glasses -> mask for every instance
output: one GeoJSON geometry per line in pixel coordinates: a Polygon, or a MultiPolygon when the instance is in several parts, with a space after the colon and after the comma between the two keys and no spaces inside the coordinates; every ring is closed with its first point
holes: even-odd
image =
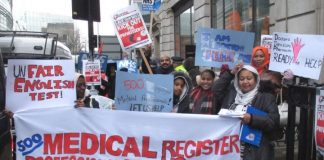
{"type": "Polygon", "coordinates": [[[76,87],[81,88],[82,87],[86,87],[86,84],[84,83],[78,83],[76,86],[76,87]]]}

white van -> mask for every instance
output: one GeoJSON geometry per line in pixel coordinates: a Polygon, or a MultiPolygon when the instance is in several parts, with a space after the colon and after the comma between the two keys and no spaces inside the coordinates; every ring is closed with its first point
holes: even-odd
{"type": "Polygon", "coordinates": [[[72,55],[70,49],[62,43],[57,40],[58,35],[55,33],[33,32],[16,31],[0,31],[0,46],[2,55],[4,59],[72,59],[72,55]]]}

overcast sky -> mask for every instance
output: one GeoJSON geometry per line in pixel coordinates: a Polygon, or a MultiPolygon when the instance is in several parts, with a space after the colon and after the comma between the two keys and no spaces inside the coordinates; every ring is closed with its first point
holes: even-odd
{"type": "MultiPolygon", "coordinates": [[[[30,10],[35,12],[39,12],[55,14],[63,15],[72,16],[72,0],[13,0],[13,11],[14,17],[16,17],[23,14],[25,10],[30,10]]],[[[99,24],[99,35],[114,35],[114,31],[111,18],[112,14],[120,9],[128,6],[129,0],[100,0],[101,17],[101,21],[99,24]]],[[[87,21],[76,20],[76,27],[80,28],[80,31],[83,37],[87,37],[87,21]]],[[[94,34],[97,34],[97,24],[95,21],[94,26],[94,34]]]]}

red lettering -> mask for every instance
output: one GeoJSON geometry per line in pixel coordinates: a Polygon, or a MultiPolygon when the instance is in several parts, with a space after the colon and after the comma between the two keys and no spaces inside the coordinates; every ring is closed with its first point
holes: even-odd
{"type": "Polygon", "coordinates": [[[213,143],[215,144],[214,147],[215,155],[218,155],[219,153],[220,144],[220,140],[214,140],[213,143]]]}
{"type": "Polygon", "coordinates": [[[82,137],[81,142],[81,154],[83,154],[90,155],[95,154],[99,147],[99,142],[96,135],[87,133],[82,133],[81,136],[82,137]],[[91,148],[88,148],[89,144],[88,146],[89,142],[91,144],[90,147],[91,148]]]}
{"type": "Polygon", "coordinates": [[[47,75],[45,76],[54,76],[54,75],[51,71],[53,70],[53,66],[44,66],[44,70],[46,70],[47,75]]]}
{"type": "Polygon", "coordinates": [[[105,154],[105,149],[106,135],[105,134],[101,134],[100,137],[100,154],[105,154]]]}
{"type": "Polygon", "coordinates": [[[41,101],[45,99],[45,92],[40,92],[42,93],[38,93],[37,96],[37,100],[40,101],[41,101]]]}
{"type": "Polygon", "coordinates": [[[190,145],[194,147],[196,147],[196,143],[194,141],[190,140],[186,142],[184,150],[184,154],[186,158],[191,158],[195,156],[195,150],[191,149],[190,152],[190,154],[188,154],[189,147],[190,145]]]}
{"type": "Polygon", "coordinates": [[[32,101],[35,101],[36,99],[36,97],[37,93],[29,93],[29,97],[30,96],[32,101]]]}
{"type": "Polygon", "coordinates": [[[14,84],[14,92],[22,92],[22,85],[21,87],[20,83],[24,83],[25,82],[25,78],[16,78],[14,84]]]}
{"type": "Polygon", "coordinates": [[[239,144],[239,136],[237,135],[234,135],[230,136],[230,147],[231,145],[230,150],[231,154],[233,151],[233,146],[235,148],[235,152],[238,153],[239,153],[240,150],[239,149],[238,142],[239,144]]]}
{"type": "Polygon", "coordinates": [[[157,152],[151,151],[149,151],[149,147],[150,137],[146,136],[143,136],[142,147],[142,157],[152,158],[156,158],[157,156],[157,152]]]}
{"type": "Polygon", "coordinates": [[[213,149],[210,145],[212,145],[212,141],[210,140],[206,140],[202,142],[204,143],[203,144],[202,149],[204,150],[208,150],[206,152],[202,152],[202,154],[207,155],[211,154],[213,149]]]}
{"type": "Polygon", "coordinates": [[[79,140],[75,140],[74,138],[78,138],[80,137],[80,133],[65,133],[64,136],[64,153],[67,154],[75,154],[79,153],[79,148],[74,148],[72,147],[73,145],[77,147],[78,147],[79,143],[79,140]]]}
{"type": "Polygon", "coordinates": [[[182,151],[183,151],[184,147],[184,146],[181,145],[185,143],[185,141],[176,141],[176,149],[177,157],[184,157],[184,155],[179,153],[182,151]]]}
{"type": "Polygon", "coordinates": [[[127,157],[128,157],[129,152],[130,153],[132,153],[136,156],[134,157],[140,157],[141,155],[139,151],[138,146],[136,142],[135,137],[128,137],[125,144],[124,150],[122,154],[122,156],[127,157]]]}
{"type": "Polygon", "coordinates": [[[229,136],[225,136],[222,138],[221,153],[219,154],[224,155],[229,153],[229,148],[228,150],[229,144],[227,141],[229,140],[229,136]]]}
{"type": "Polygon", "coordinates": [[[121,137],[117,135],[112,135],[114,136],[110,136],[107,141],[106,144],[106,149],[108,153],[114,156],[120,156],[122,154],[122,150],[118,148],[117,150],[113,150],[113,145],[114,141],[118,142],[119,144],[123,144],[123,140],[122,137],[121,137]]]}
{"type": "Polygon", "coordinates": [[[167,140],[169,141],[163,141],[162,146],[162,159],[165,160],[166,158],[166,152],[168,149],[169,153],[170,151],[171,157],[175,157],[176,155],[176,151],[175,153],[174,148],[175,142],[173,141],[167,140]]]}
{"type": "Polygon", "coordinates": [[[28,78],[32,78],[34,74],[34,73],[33,69],[38,67],[36,66],[38,65],[28,65],[27,69],[28,67],[28,78]]]}
{"type": "Polygon", "coordinates": [[[63,76],[64,74],[62,71],[62,66],[56,65],[54,67],[55,72],[55,76],[63,76]]]}
{"type": "Polygon", "coordinates": [[[35,77],[38,78],[41,76],[44,77],[46,76],[46,74],[44,70],[42,65],[39,65],[37,68],[37,69],[35,77]]]}
{"type": "Polygon", "coordinates": [[[52,138],[51,134],[44,134],[44,154],[62,154],[63,139],[63,135],[61,132],[60,134],[56,134],[53,141],[52,142],[52,138]]]}
{"type": "Polygon", "coordinates": [[[36,84],[37,84],[41,81],[39,80],[35,80],[32,82],[29,80],[27,80],[25,81],[24,92],[33,91],[34,91],[36,84]]]}
{"type": "Polygon", "coordinates": [[[61,84],[61,80],[53,80],[54,85],[54,89],[61,89],[60,82],[61,84]]]}
{"type": "Polygon", "coordinates": [[[202,149],[203,143],[203,141],[198,141],[197,143],[196,154],[197,158],[199,156],[201,156],[202,149]]]}

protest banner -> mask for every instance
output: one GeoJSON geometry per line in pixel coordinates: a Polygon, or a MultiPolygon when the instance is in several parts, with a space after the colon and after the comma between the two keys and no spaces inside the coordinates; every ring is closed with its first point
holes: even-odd
{"type": "Polygon", "coordinates": [[[324,154],[324,88],[322,87],[318,87],[316,90],[316,97],[315,114],[315,125],[314,129],[316,146],[317,151],[319,151],[323,156],[324,154]]]}
{"type": "Polygon", "coordinates": [[[126,8],[120,10],[116,13],[113,15],[113,19],[115,31],[121,46],[124,51],[129,51],[135,48],[136,47],[141,47],[152,42],[149,35],[144,21],[140,12],[139,11],[137,4],[134,4],[126,8]]]}
{"type": "Polygon", "coordinates": [[[228,64],[231,69],[235,64],[239,63],[250,64],[251,60],[251,56],[254,40],[254,33],[225,30],[206,28],[199,28],[197,34],[196,43],[196,47],[195,66],[207,66],[220,68],[222,64],[228,64]]]}
{"type": "Polygon", "coordinates": [[[268,48],[269,54],[271,52],[271,48],[273,43],[272,35],[261,35],[261,44],[260,45],[264,47],[268,48]]]}
{"type": "Polygon", "coordinates": [[[161,0],[142,0],[142,10],[145,11],[156,11],[158,8],[159,10],[159,8],[161,4],[161,0]]]}
{"type": "Polygon", "coordinates": [[[101,76],[100,65],[100,61],[98,60],[91,61],[87,60],[83,60],[83,74],[85,78],[85,81],[87,85],[101,85],[101,76]]]}
{"type": "Polygon", "coordinates": [[[128,73],[138,73],[137,64],[135,61],[131,60],[120,60],[118,61],[117,62],[117,70],[120,71],[122,71],[120,70],[126,68],[128,73]]]}
{"type": "MultiPolygon", "coordinates": [[[[107,72],[106,71],[107,67],[108,57],[109,56],[105,55],[94,54],[94,60],[99,60],[100,62],[101,71],[107,72]]],[[[83,62],[81,61],[86,60],[90,60],[91,58],[89,53],[85,52],[80,52],[78,58],[78,62],[77,69],[81,71],[83,70],[83,62]]]]}
{"type": "Polygon", "coordinates": [[[273,46],[271,50],[270,64],[269,69],[275,71],[279,72],[283,72],[288,69],[292,70],[295,75],[299,76],[313,79],[318,80],[320,74],[324,56],[324,35],[309,35],[301,34],[279,33],[273,33],[273,46]]]}
{"type": "Polygon", "coordinates": [[[116,87],[115,100],[115,104],[118,110],[124,110],[137,111],[152,112],[171,112],[173,108],[173,75],[155,75],[141,74],[137,74],[122,72],[117,72],[116,83],[116,87]]]}
{"type": "Polygon", "coordinates": [[[74,66],[74,62],[71,60],[9,60],[8,63],[7,77],[6,88],[6,108],[14,113],[21,110],[36,108],[51,107],[65,106],[70,105],[74,105],[74,101],[76,98],[75,84],[74,77],[75,73],[74,66]]]}
{"type": "Polygon", "coordinates": [[[182,114],[166,113],[147,113],[139,112],[119,111],[85,108],[62,108],[64,107],[47,110],[31,110],[22,112],[14,115],[16,127],[17,141],[17,159],[32,160],[54,160],[58,159],[95,160],[109,160],[107,159],[120,160],[128,159],[135,160],[151,160],[156,159],[167,160],[184,159],[207,160],[213,159],[222,160],[235,160],[240,159],[240,148],[239,133],[241,120],[237,118],[226,118],[215,115],[182,114]]]}

